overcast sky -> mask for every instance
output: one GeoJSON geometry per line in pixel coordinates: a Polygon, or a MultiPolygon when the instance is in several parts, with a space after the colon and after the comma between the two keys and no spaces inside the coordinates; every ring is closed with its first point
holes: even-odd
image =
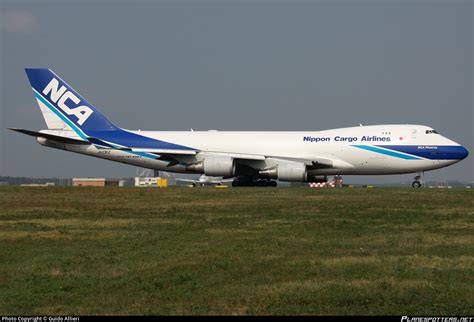
{"type": "MultiPolygon", "coordinates": [[[[42,130],[45,126],[24,72],[25,67],[50,67],[119,126],[131,129],[178,130],[320,130],[364,124],[410,123],[432,126],[444,135],[466,146],[471,152],[469,159],[448,168],[427,173],[426,179],[474,179],[473,86],[473,1],[467,1],[267,1],[127,1],[116,3],[109,1],[0,1],[1,68],[0,105],[0,175],[46,177],[94,176],[125,177],[136,175],[134,167],[42,147],[31,138],[8,131],[7,126],[42,130]]],[[[376,181],[405,180],[413,176],[387,176],[376,181]]]]}

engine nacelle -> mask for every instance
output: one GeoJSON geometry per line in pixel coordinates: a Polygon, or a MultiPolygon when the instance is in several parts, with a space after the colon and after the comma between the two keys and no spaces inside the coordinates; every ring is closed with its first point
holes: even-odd
{"type": "Polygon", "coordinates": [[[188,166],[186,170],[200,173],[204,173],[205,175],[212,176],[227,177],[231,177],[235,176],[235,160],[230,157],[207,157],[203,160],[188,166]]]}
{"type": "Polygon", "coordinates": [[[283,162],[272,168],[259,171],[259,175],[271,179],[277,179],[282,181],[295,182],[303,182],[307,180],[307,174],[306,165],[302,163],[292,162],[283,162]]]}
{"type": "Polygon", "coordinates": [[[298,182],[302,182],[306,181],[307,177],[306,165],[302,163],[291,162],[293,163],[284,163],[278,164],[277,169],[278,175],[278,179],[283,181],[298,182]]]}

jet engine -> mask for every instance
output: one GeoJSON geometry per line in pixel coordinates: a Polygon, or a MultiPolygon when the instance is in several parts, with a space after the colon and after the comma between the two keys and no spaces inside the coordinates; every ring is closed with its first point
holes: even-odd
{"type": "Polygon", "coordinates": [[[231,177],[235,176],[235,160],[230,157],[222,157],[215,156],[211,157],[207,157],[202,161],[197,162],[190,165],[186,168],[189,171],[200,173],[210,176],[231,177]]]}
{"type": "Polygon", "coordinates": [[[277,179],[282,181],[297,182],[327,182],[327,176],[316,175],[308,171],[306,165],[302,163],[292,162],[281,162],[277,166],[259,171],[259,175],[265,178],[272,179],[277,179]]]}
{"type": "Polygon", "coordinates": [[[259,171],[259,175],[271,179],[278,179],[283,181],[296,182],[301,182],[306,181],[307,177],[306,165],[302,163],[292,162],[283,162],[272,168],[266,169],[259,171]]]}

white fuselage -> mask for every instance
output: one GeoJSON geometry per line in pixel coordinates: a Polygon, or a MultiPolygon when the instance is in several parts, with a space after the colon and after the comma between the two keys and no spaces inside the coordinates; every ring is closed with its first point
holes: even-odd
{"type": "MultiPolygon", "coordinates": [[[[327,175],[345,174],[360,175],[395,174],[421,172],[440,168],[456,163],[467,156],[467,151],[461,158],[452,158],[442,153],[444,147],[462,147],[457,143],[437,133],[429,133],[432,129],[426,126],[416,125],[376,125],[345,128],[313,132],[309,131],[267,132],[261,131],[249,132],[227,131],[128,131],[143,136],[192,148],[201,151],[196,155],[182,157],[187,163],[200,160],[215,152],[253,156],[268,156],[262,160],[243,160],[242,163],[250,163],[259,169],[265,169],[277,164],[280,159],[310,160],[320,158],[332,160],[336,166],[314,170],[316,174],[327,175]],[[396,148],[398,152],[393,152],[391,147],[396,148]],[[406,153],[405,147],[411,149],[406,153]]],[[[146,153],[136,153],[114,149],[98,149],[95,145],[83,146],[64,144],[55,147],[84,154],[152,169],[184,173],[188,172],[185,166],[181,163],[170,166],[168,162],[151,157],[146,153]]]]}

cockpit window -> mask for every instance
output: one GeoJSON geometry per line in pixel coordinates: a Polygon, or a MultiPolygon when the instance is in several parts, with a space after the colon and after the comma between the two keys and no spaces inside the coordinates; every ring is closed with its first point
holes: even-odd
{"type": "Polygon", "coordinates": [[[436,130],[432,129],[433,130],[426,130],[426,134],[439,134],[436,130]]]}

